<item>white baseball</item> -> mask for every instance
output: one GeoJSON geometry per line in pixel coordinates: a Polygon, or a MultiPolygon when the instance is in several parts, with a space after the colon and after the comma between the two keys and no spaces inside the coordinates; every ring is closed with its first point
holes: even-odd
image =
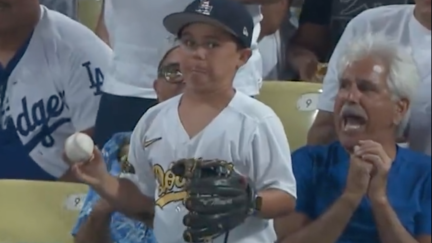
{"type": "Polygon", "coordinates": [[[83,162],[90,160],[93,155],[94,145],[94,143],[91,137],[90,138],[87,134],[81,133],[76,133],[67,138],[65,145],[65,152],[66,156],[70,161],[74,163],[83,162]]]}

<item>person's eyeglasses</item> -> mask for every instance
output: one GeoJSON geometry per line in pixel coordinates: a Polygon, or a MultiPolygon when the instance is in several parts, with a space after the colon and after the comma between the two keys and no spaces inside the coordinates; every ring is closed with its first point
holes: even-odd
{"type": "Polygon", "coordinates": [[[178,83],[183,82],[183,75],[181,71],[180,70],[180,65],[177,63],[173,63],[163,66],[161,66],[158,71],[158,78],[162,78],[171,83],[178,83]]]}

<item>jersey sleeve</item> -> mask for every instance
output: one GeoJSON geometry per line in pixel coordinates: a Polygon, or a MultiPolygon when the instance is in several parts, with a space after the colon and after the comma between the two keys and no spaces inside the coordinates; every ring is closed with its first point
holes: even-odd
{"type": "Polygon", "coordinates": [[[122,175],[122,177],[131,180],[140,190],[144,195],[150,198],[154,198],[154,196],[156,189],[156,182],[152,167],[148,158],[148,153],[145,149],[143,145],[145,138],[145,133],[147,121],[145,114],[138,123],[132,134],[128,159],[130,164],[134,167],[135,171],[134,175],[130,174],[122,175]]]}
{"type": "Polygon", "coordinates": [[[296,198],[296,181],[293,174],[291,161],[290,150],[287,138],[285,134],[283,126],[279,118],[275,115],[265,119],[259,124],[257,129],[253,136],[250,157],[252,167],[249,171],[249,176],[254,182],[257,190],[274,189],[278,189],[286,192],[296,198]]]}
{"type": "Polygon", "coordinates": [[[319,96],[318,109],[324,111],[333,112],[334,103],[337,93],[339,89],[339,63],[341,56],[347,45],[355,36],[356,30],[358,26],[359,21],[355,21],[354,18],[347,26],[338,43],[336,46],[328,64],[327,72],[324,78],[323,82],[323,86],[321,95],[319,96]]]}
{"type": "Polygon", "coordinates": [[[431,176],[430,173],[423,189],[423,193],[420,204],[421,210],[421,212],[417,216],[415,220],[416,222],[416,236],[429,235],[430,237],[431,233],[431,180],[431,176]]]}
{"type": "Polygon", "coordinates": [[[69,50],[73,53],[69,57],[64,59],[64,63],[65,73],[68,73],[67,81],[65,85],[65,98],[70,112],[72,123],[76,131],[82,131],[93,127],[95,122],[101,94],[101,89],[112,58],[112,50],[104,43],[95,36],[91,37],[95,37],[76,46],[76,50],[69,50]]]}
{"type": "Polygon", "coordinates": [[[314,208],[315,197],[313,185],[314,171],[313,163],[311,153],[313,150],[313,148],[306,146],[295,151],[292,155],[292,159],[293,169],[294,175],[297,181],[297,192],[296,211],[303,214],[307,216],[311,219],[316,219],[316,214],[314,208]]]}

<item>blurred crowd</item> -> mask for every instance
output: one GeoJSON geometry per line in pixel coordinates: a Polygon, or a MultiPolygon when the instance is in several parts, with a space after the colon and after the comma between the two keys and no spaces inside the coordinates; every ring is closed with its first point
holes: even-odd
{"type": "MultiPolygon", "coordinates": [[[[102,0],[96,26],[86,26],[79,22],[78,1],[48,0],[0,0],[0,179],[59,181],[85,183],[91,187],[73,233],[76,243],[131,243],[146,242],[175,243],[183,230],[166,235],[180,220],[167,214],[174,215],[179,200],[155,206],[154,201],[177,189],[167,179],[171,162],[186,157],[221,156],[254,182],[263,204],[251,218],[232,232],[229,242],[246,243],[431,243],[431,0],[208,0],[152,0],[102,0]],[[274,110],[259,101],[260,88],[266,81],[322,83],[322,92],[318,100],[317,115],[307,136],[308,145],[290,152],[289,138],[274,110]],[[78,132],[90,135],[97,146],[90,161],[71,161],[64,153],[65,139],[78,132]],[[169,158],[170,162],[154,161],[155,158],[169,158]],[[249,161],[237,166],[236,160],[249,161]]],[[[214,242],[221,243],[228,240],[214,236],[214,242]]]]}

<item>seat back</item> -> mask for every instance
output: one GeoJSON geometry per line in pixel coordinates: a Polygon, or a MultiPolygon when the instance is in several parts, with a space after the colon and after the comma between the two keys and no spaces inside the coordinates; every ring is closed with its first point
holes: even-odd
{"type": "Polygon", "coordinates": [[[0,180],[0,242],[5,243],[74,243],[70,233],[79,213],[89,187],[81,184],[53,182],[21,181],[11,180],[0,180]]]}
{"type": "Polygon", "coordinates": [[[261,89],[260,94],[257,98],[272,108],[280,118],[284,126],[290,145],[292,151],[306,144],[307,138],[307,133],[314,120],[317,113],[317,104],[322,85],[316,83],[294,82],[264,81],[261,89]]]}

